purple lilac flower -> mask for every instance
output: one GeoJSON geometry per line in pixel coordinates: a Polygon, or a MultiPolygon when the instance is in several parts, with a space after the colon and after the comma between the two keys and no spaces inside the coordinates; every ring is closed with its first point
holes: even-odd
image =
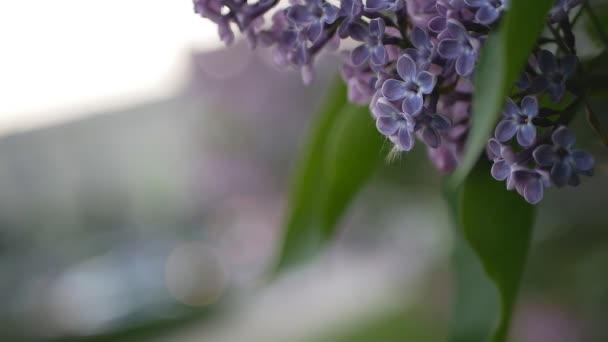
{"type": "Polygon", "coordinates": [[[437,148],[442,144],[441,133],[447,131],[452,125],[451,121],[447,116],[430,112],[427,108],[423,108],[421,112],[413,116],[415,121],[414,130],[416,132],[420,132],[421,139],[426,143],[426,145],[432,148],[437,148]]]}
{"type": "Polygon", "coordinates": [[[433,42],[426,31],[418,27],[414,27],[414,28],[410,34],[410,40],[415,48],[409,48],[405,50],[405,53],[409,55],[422,69],[426,69],[431,62],[435,55],[435,46],[433,42]]]}
{"type": "Polygon", "coordinates": [[[437,0],[435,5],[436,9],[436,16],[430,19],[427,26],[431,32],[440,33],[444,31],[447,27],[447,20],[451,18],[451,19],[468,21],[467,20],[466,16],[472,16],[473,14],[468,12],[466,8],[464,0],[437,0]]]}
{"type": "Polygon", "coordinates": [[[404,151],[409,151],[413,148],[415,140],[413,134],[414,128],[411,116],[401,112],[396,107],[392,105],[388,99],[381,97],[376,103],[376,125],[381,134],[386,136],[399,148],[404,151]]]}
{"type": "Polygon", "coordinates": [[[475,15],[475,20],[480,23],[485,25],[489,25],[493,23],[498,19],[502,12],[508,8],[508,0],[465,0],[466,4],[477,9],[475,15]]]}
{"type": "Polygon", "coordinates": [[[551,100],[556,103],[559,103],[563,98],[566,88],[565,82],[575,73],[577,62],[577,57],[573,55],[568,55],[558,60],[554,54],[546,50],[541,50],[538,55],[537,60],[541,75],[535,79],[530,87],[529,91],[533,93],[538,93],[547,91],[551,100]]]}
{"type": "Polygon", "coordinates": [[[491,169],[491,176],[497,180],[502,181],[507,180],[507,186],[512,183],[511,178],[513,168],[516,162],[516,157],[515,153],[511,147],[502,143],[493,137],[489,141],[487,145],[489,153],[494,163],[491,169]]]}
{"type": "Polygon", "coordinates": [[[353,65],[358,66],[362,65],[369,59],[371,60],[371,64],[377,66],[384,66],[387,62],[388,57],[385,47],[383,46],[382,39],[384,35],[385,27],[385,23],[381,18],[370,20],[369,29],[359,23],[351,25],[349,30],[352,38],[358,41],[365,42],[351,51],[351,60],[353,65]]]}
{"type": "Polygon", "coordinates": [[[447,27],[441,40],[438,45],[438,52],[440,56],[449,60],[455,60],[455,64],[456,72],[461,76],[469,76],[473,71],[477,58],[480,47],[480,43],[478,39],[470,36],[464,27],[460,22],[450,19],[447,23],[447,27]]]}
{"type": "Polygon", "coordinates": [[[363,12],[363,4],[361,0],[342,0],[340,6],[338,16],[342,18],[342,21],[338,29],[338,34],[340,38],[346,38],[349,34],[348,30],[352,23],[356,22],[361,16],[363,12]]]}
{"type": "Polygon", "coordinates": [[[582,3],[582,0],[557,0],[552,8],[549,13],[550,22],[558,22],[568,17],[570,10],[582,3]]]}
{"type": "Polygon", "coordinates": [[[397,72],[402,80],[392,79],[385,81],[382,87],[382,94],[388,99],[392,101],[397,101],[403,99],[402,108],[405,113],[412,115],[419,113],[422,110],[424,102],[423,94],[430,94],[434,89],[436,82],[436,77],[426,71],[421,71],[411,57],[407,55],[402,55],[397,62],[397,72]]]}
{"type": "Polygon", "coordinates": [[[510,98],[508,99],[503,112],[504,119],[496,126],[495,136],[499,141],[504,142],[508,141],[517,135],[517,140],[520,145],[524,147],[530,146],[534,143],[536,136],[536,129],[532,121],[538,114],[538,102],[536,98],[531,96],[525,96],[521,103],[521,108],[516,105],[510,98]]]}
{"type": "Polygon", "coordinates": [[[590,154],[584,151],[571,149],[575,143],[575,137],[574,133],[564,126],[560,126],[552,135],[553,146],[547,144],[538,146],[534,151],[533,155],[535,160],[540,166],[550,168],[550,174],[551,180],[556,186],[561,187],[566,185],[577,186],[580,182],[578,175],[581,174],[591,176],[594,164],[594,159],[590,154]]]}
{"type": "Polygon", "coordinates": [[[304,4],[292,5],[287,11],[287,18],[297,25],[305,28],[308,39],[313,42],[317,41],[321,36],[325,24],[333,24],[337,18],[339,9],[327,2],[320,0],[308,0],[304,4]]]}
{"type": "Polygon", "coordinates": [[[542,170],[521,168],[513,171],[512,178],[512,183],[518,193],[530,204],[536,204],[540,202],[544,195],[544,189],[550,186],[549,178],[546,172],[542,170]]]}

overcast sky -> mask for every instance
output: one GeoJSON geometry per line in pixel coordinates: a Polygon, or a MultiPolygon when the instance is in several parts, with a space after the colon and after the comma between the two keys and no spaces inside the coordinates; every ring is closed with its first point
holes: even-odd
{"type": "Polygon", "coordinates": [[[217,46],[216,30],[212,24],[193,14],[191,0],[0,0],[0,134],[45,125],[72,118],[90,111],[120,107],[152,98],[166,96],[175,90],[183,77],[189,53],[193,48],[204,49],[217,46]]]}

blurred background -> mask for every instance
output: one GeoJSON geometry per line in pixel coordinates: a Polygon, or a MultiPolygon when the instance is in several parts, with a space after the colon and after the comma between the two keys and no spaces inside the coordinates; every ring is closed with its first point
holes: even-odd
{"type": "MultiPolygon", "coordinates": [[[[243,41],[225,49],[218,40],[215,26],[193,14],[190,1],[108,0],[96,3],[80,0],[28,1],[0,0],[0,300],[0,341],[283,341],[444,341],[450,329],[454,254],[458,244],[440,190],[441,176],[430,166],[422,149],[385,166],[361,194],[341,225],[341,232],[328,251],[311,264],[270,281],[267,275],[281,237],[280,227],[291,171],[309,124],[335,72],[338,58],[332,55],[320,60],[314,85],[303,87],[298,73],[279,70],[271,64],[268,51],[251,51],[243,41]]],[[[513,331],[513,341],[528,342],[608,341],[608,210],[608,154],[582,116],[575,123],[581,145],[593,152],[597,159],[596,175],[576,190],[549,191],[542,205],[513,331]]],[[[593,103],[602,122],[608,126],[608,102],[593,103]]],[[[479,316],[477,308],[470,308],[471,327],[479,316]]],[[[487,291],[472,284],[471,292],[487,291]]]]}

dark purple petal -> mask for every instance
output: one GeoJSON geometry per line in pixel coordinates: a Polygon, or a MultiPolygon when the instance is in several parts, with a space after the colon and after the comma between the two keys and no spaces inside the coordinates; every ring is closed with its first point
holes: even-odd
{"type": "Polygon", "coordinates": [[[429,22],[427,26],[429,30],[435,33],[439,33],[446,29],[447,25],[447,23],[445,17],[439,16],[432,18],[429,22]]]}
{"type": "Polygon", "coordinates": [[[323,30],[323,23],[320,21],[316,21],[311,23],[306,32],[307,33],[307,37],[310,41],[314,42],[318,40],[323,30]]]}
{"type": "Polygon", "coordinates": [[[452,123],[450,119],[447,116],[439,114],[431,115],[431,119],[430,126],[434,128],[439,131],[443,131],[447,130],[451,127],[452,123]]]}
{"type": "Polygon", "coordinates": [[[566,77],[572,76],[571,75],[575,72],[577,64],[577,57],[574,55],[566,55],[561,61],[561,73],[566,77]]]}
{"type": "Polygon", "coordinates": [[[558,69],[558,63],[556,58],[554,54],[547,50],[541,50],[538,55],[538,63],[540,69],[543,74],[550,74],[556,72],[558,69]]]}
{"type": "Polygon", "coordinates": [[[392,79],[388,79],[390,80],[385,81],[382,87],[382,92],[383,96],[389,100],[394,101],[402,99],[406,96],[407,91],[407,87],[405,82],[392,79]]]}
{"type": "Polygon", "coordinates": [[[388,57],[385,47],[381,45],[378,45],[371,48],[372,55],[371,53],[371,63],[374,65],[379,66],[383,66],[386,64],[388,57]]]}
{"type": "Polygon", "coordinates": [[[497,139],[493,138],[489,140],[487,145],[489,150],[491,153],[493,158],[500,158],[502,155],[501,151],[502,147],[502,145],[497,139]]]}
{"type": "Polygon", "coordinates": [[[505,117],[512,118],[516,117],[520,115],[520,110],[518,106],[513,102],[511,98],[507,98],[503,111],[503,114],[505,117]]]}
{"type": "Polygon", "coordinates": [[[563,83],[551,83],[553,84],[549,84],[548,90],[551,101],[555,103],[560,103],[564,95],[565,91],[565,84],[563,83]]]}
{"type": "Polygon", "coordinates": [[[383,20],[379,18],[370,21],[370,26],[369,31],[370,35],[381,39],[384,33],[385,29],[385,24],[383,20]]]}
{"type": "Polygon", "coordinates": [[[462,54],[462,47],[457,39],[445,39],[440,41],[437,47],[439,55],[444,58],[449,59],[455,59],[462,54]]]}
{"type": "Polygon", "coordinates": [[[406,113],[412,115],[418,114],[422,109],[424,100],[422,95],[417,93],[408,92],[404,100],[403,99],[402,110],[406,113]]]}
{"type": "Polygon", "coordinates": [[[472,72],[474,68],[476,59],[476,55],[473,53],[465,53],[461,55],[457,58],[456,65],[456,71],[459,75],[464,76],[469,76],[472,72]]]}
{"type": "Polygon", "coordinates": [[[538,112],[538,102],[536,98],[531,96],[527,96],[522,99],[521,106],[522,111],[524,115],[528,116],[529,118],[533,118],[537,116],[538,112]]]}
{"type": "Polygon", "coordinates": [[[362,25],[358,23],[352,23],[348,28],[349,33],[351,38],[358,41],[364,42],[367,38],[369,33],[367,29],[362,25]]]}
{"type": "Polygon", "coordinates": [[[399,128],[399,122],[390,117],[384,116],[380,116],[376,121],[376,126],[379,132],[386,136],[390,136],[396,133],[399,128]]]}
{"type": "Polygon", "coordinates": [[[352,50],[351,55],[351,61],[354,66],[360,66],[362,65],[369,59],[370,55],[370,50],[368,46],[366,45],[361,45],[352,50]]]}
{"type": "Polygon", "coordinates": [[[486,25],[488,25],[494,22],[499,17],[500,13],[500,11],[496,8],[491,5],[487,6],[484,6],[480,7],[478,11],[476,12],[475,19],[480,23],[486,25]]]}
{"type": "Polygon", "coordinates": [[[587,152],[579,150],[574,150],[571,154],[572,161],[574,168],[578,171],[582,171],[584,172],[593,170],[594,164],[594,160],[591,154],[587,152]]]}
{"type": "Polygon", "coordinates": [[[527,182],[523,191],[523,194],[526,201],[531,204],[536,204],[542,201],[544,188],[541,179],[535,178],[527,182]]]}
{"type": "Polygon", "coordinates": [[[523,147],[531,146],[534,142],[536,137],[536,130],[534,126],[530,123],[527,123],[529,124],[520,125],[518,130],[517,133],[517,140],[519,144],[523,147]]]}
{"type": "Polygon", "coordinates": [[[418,84],[422,93],[425,94],[430,94],[433,90],[435,86],[436,82],[436,80],[435,76],[425,71],[423,71],[418,74],[417,81],[418,84]]]}
{"type": "Polygon", "coordinates": [[[565,186],[568,182],[571,176],[572,172],[572,168],[568,163],[560,162],[556,162],[551,169],[551,179],[554,184],[559,187],[565,186]]]}
{"type": "Polygon", "coordinates": [[[454,19],[448,19],[447,23],[447,27],[446,29],[447,31],[453,38],[458,39],[466,37],[468,37],[466,30],[462,24],[458,21],[454,19]]]}
{"type": "Polygon", "coordinates": [[[517,131],[517,127],[516,122],[510,119],[506,119],[501,121],[497,126],[495,131],[495,135],[496,139],[502,142],[506,142],[513,138],[517,131]]]}
{"type": "Polygon", "coordinates": [[[397,65],[397,71],[400,77],[405,81],[411,81],[415,79],[417,71],[416,63],[414,61],[410,56],[406,55],[402,55],[398,60],[397,65]]]}
{"type": "Polygon", "coordinates": [[[533,153],[533,156],[536,162],[541,166],[551,166],[557,159],[557,155],[554,150],[553,146],[549,145],[541,145],[536,148],[533,153]]]}
{"type": "Polygon", "coordinates": [[[438,132],[434,129],[430,127],[425,127],[422,132],[422,139],[429,147],[433,148],[437,148],[441,143],[441,138],[438,132]]]}
{"type": "Polygon", "coordinates": [[[415,48],[419,49],[424,48],[426,48],[429,42],[429,38],[427,33],[422,29],[418,27],[415,27],[412,32],[411,35],[411,41],[415,48]]]}
{"type": "Polygon", "coordinates": [[[576,142],[576,137],[573,132],[564,126],[561,126],[553,132],[552,136],[552,140],[554,144],[567,149],[571,148],[576,142]]]}
{"type": "Polygon", "coordinates": [[[334,6],[327,2],[324,2],[321,6],[323,10],[325,18],[325,23],[330,24],[334,23],[337,18],[339,10],[338,8],[334,6]]]}
{"type": "Polygon", "coordinates": [[[502,181],[506,180],[509,176],[511,172],[511,168],[510,166],[506,161],[502,160],[497,160],[493,165],[491,169],[491,173],[493,178],[497,180],[502,181]]]}
{"type": "Polygon", "coordinates": [[[533,80],[530,86],[527,90],[527,92],[533,94],[537,94],[545,91],[549,87],[549,83],[547,79],[543,76],[539,76],[533,80]]]}

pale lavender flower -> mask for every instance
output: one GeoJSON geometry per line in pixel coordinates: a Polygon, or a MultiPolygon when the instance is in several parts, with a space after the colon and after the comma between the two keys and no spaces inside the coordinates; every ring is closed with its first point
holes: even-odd
{"type": "Polygon", "coordinates": [[[495,132],[495,136],[499,141],[504,142],[508,141],[517,135],[517,140],[520,145],[524,147],[532,145],[536,138],[536,129],[532,121],[538,114],[538,102],[536,98],[531,96],[525,96],[521,103],[521,108],[516,105],[510,98],[508,98],[503,113],[503,119],[496,128],[495,132]]]}
{"type": "Polygon", "coordinates": [[[415,140],[413,132],[414,128],[411,116],[408,115],[398,110],[388,99],[382,97],[377,100],[375,105],[376,109],[376,125],[379,132],[390,139],[401,151],[409,151],[413,148],[415,140]]]}
{"type": "Polygon", "coordinates": [[[419,133],[422,140],[428,146],[432,148],[438,148],[442,143],[441,133],[445,132],[452,126],[452,122],[447,116],[430,112],[427,108],[423,108],[421,112],[412,116],[415,122],[414,127],[414,131],[419,133]]]}
{"type": "Polygon", "coordinates": [[[327,2],[319,0],[310,0],[302,4],[294,5],[288,8],[286,17],[297,25],[305,28],[308,39],[313,42],[317,41],[321,37],[323,30],[325,24],[332,24],[337,18],[339,9],[327,2]]]}
{"type": "Polygon", "coordinates": [[[533,155],[538,165],[550,168],[550,172],[551,180],[556,186],[561,187],[567,184],[572,186],[576,186],[580,183],[579,174],[591,176],[594,164],[594,158],[587,152],[580,150],[572,150],[576,140],[574,133],[564,126],[561,126],[553,132],[551,139],[554,145],[547,144],[538,146],[534,151],[533,155]]]}
{"type": "Polygon", "coordinates": [[[405,50],[405,53],[411,56],[414,61],[418,64],[421,69],[426,69],[432,61],[435,56],[435,47],[433,42],[426,31],[418,27],[414,27],[410,34],[410,40],[414,48],[409,48],[405,50]]]}
{"type": "Polygon", "coordinates": [[[530,204],[536,204],[540,202],[544,195],[544,189],[550,186],[550,182],[547,173],[542,170],[522,168],[513,171],[512,176],[514,186],[517,192],[530,204]]]}
{"type": "Polygon", "coordinates": [[[348,37],[349,33],[348,31],[351,25],[358,20],[363,12],[363,4],[361,0],[342,0],[340,6],[338,16],[342,18],[342,21],[338,29],[338,34],[340,38],[344,38],[348,37]]]}
{"type": "Polygon", "coordinates": [[[495,22],[500,16],[502,12],[508,8],[508,0],[465,0],[466,4],[477,9],[475,15],[475,20],[480,23],[485,25],[489,25],[495,22]]]}
{"type": "Polygon", "coordinates": [[[382,94],[388,99],[392,101],[397,101],[403,99],[402,108],[404,112],[414,116],[422,110],[424,102],[423,95],[432,93],[436,83],[436,77],[426,71],[420,71],[413,59],[409,56],[405,54],[399,58],[397,65],[397,72],[402,80],[392,79],[385,81],[382,87],[382,94]]]}
{"type": "Polygon", "coordinates": [[[385,29],[385,23],[381,18],[370,20],[369,29],[359,23],[351,25],[349,31],[352,38],[358,41],[365,42],[351,51],[351,60],[353,65],[358,66],[362,65],[369,59],[372,65],[379,66],[383,66],[387,63],[388,55],[382,41],[385,29]]]}
{"type": "Polygon", "coordinates": [[[450,60],[455,60],[455,64],[456,72],[462,76],[469,76],[473,71],[478,56],[478,52],[480,48],[480,44],[479,40],[469,35],[464,26],[458,21],[450,19],[447,23],[447,27],[441,40],[438,45],[438,52],[441,57],[450,60]]]}

